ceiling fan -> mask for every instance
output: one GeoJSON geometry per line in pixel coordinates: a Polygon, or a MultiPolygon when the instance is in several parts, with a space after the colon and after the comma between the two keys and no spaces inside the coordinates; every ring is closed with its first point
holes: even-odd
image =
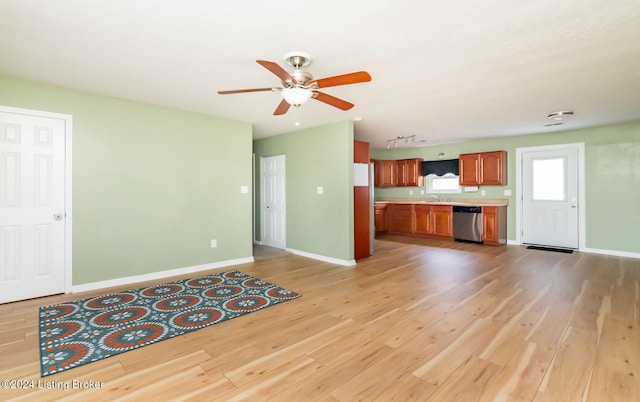
{"type": "Polygon", "coordinates": [[[319,79],[314,79],[311,73],[301,68],[310,64],[312,60],[310,54],[299,52],[292,52],[285,55],[285,61],[295,69],[290,73],[275,62],[263,60],[257,60],[258,63],[281,79],[282,87],[258,88],[218,91],[218,95],[267,91],[278,92],[282,95],[283,99],[274,112],[274,115],[283,115],[289,110],[290,106],[298,107],[312,98],[342,110],[350,110],[354,104],[317,90],[321,88],[366,82],[371,81],[369,73],[362,71],[319,79]]]}

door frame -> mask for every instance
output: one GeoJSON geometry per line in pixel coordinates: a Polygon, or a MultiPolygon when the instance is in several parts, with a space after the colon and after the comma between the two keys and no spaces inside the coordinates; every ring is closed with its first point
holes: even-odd
{"type": "Polygon", "coordinates": [[[73,123],[73,115],[29,109],[12,107],[0,105],[0,112],[47,118],[59,119],[65,121],[65,185],[64,194],[65,209],[64,240],[65,244],[64,255],[64,293],[72,293],[72,245],[73,241],[72,234],[72,217],[73,213],[72,202],[72,177],[73,123]]]}
{"type": "Polygon", "coordinates": [[[522,243],[522,216],[523,212],[522,208],[523,198],[523,157],[524,153],[529,152],[552,151],[566,149],[577,149],[578,157],[577,163],[578,173],[578,251],[586,249],[586,208],[585,185],[585,147],[584,143],[568,143],[566,144],[561,144],[530,147],[516,148],[516,224],[515,243],[521,245],[522,243]]]}

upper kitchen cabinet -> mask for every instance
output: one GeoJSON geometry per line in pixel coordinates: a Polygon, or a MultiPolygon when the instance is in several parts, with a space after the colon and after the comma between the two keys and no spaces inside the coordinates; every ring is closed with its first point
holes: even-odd
{"type": "Polygon", "coordinates": [[[396,160],[396,186],[424,186],[424,178],[422,175],[422,159],[413,158],[415,159],[396,160]]]}
{"type": "Polygon", "coordinates": [[[392,187],[396,185],[396,162],[393,160],[378,160],[374,165],[374,174],[377,179],[377,186],[382,187],[392,187]]]}
{"type": "Polygon", "coordinates": [[[459,155],[460,185],[507,185],[507,155],[506,151],[494,151],[481,153],[463,154],[459,155]]]}
{"type": "Polygon", "coordinates": [[[412,186],[422,186],[424,183],[424,178],[422,175],[422,159],[416,158],[411,159],[399,160],[374,160],[374,186],[379,187],[412,186]]]}

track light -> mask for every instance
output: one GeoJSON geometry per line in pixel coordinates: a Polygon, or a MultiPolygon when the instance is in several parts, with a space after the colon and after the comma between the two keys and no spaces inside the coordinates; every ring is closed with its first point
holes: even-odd
{"type": "Polygon", "coordinates": [[[402,141],[403,139],[405,144],[409,144],[408,143],[410,139],[412,143],[415,143],[415,135],[404,137],[406,136],[398,136],[394,138],[387,140],[387,144],[386,149],[390,149],[391,144],[393,143],[394,148],[398,148],[398,141],[402,141]]]}

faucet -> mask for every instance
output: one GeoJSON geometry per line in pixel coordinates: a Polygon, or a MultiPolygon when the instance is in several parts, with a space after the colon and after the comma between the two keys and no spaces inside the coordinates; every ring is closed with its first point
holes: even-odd
{"type": "Polygon", "coordinates": [[[429,194],[428,197],[434,198],[439,202],[443,201],[442,200],[441,197],[440,197],[436,195],[429,194]]]}

